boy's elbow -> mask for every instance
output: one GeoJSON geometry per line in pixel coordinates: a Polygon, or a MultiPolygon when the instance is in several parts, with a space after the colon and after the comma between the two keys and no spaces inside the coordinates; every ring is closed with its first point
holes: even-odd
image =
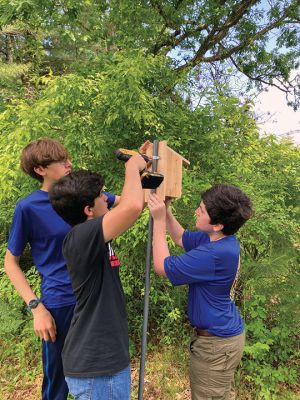
{"type": "Polygon", "coordinates": [[[163,276],[167,276],[166,275],[164,268],[164,264],[154,264],[154,269],[157,275],[165,277],[163,276]]]}
{"type": "Polygon", "coordinates": [[[130,206],[130,212],[134,217],[138,218],[141,213],[142,213],[143,209],[143,204],[139,204],[138,202],[133,202],[130,206]]]}
{"type": "Polygon", "coordinates": [[[8,269],[9,269],[8,265],[4,260],[4,271],[7,275],[8,273],[8,269]]]}
{"type": "Polygon", "coordinates": [[[182,236],[178,238],[177,238],[175,242],[175,243],[178,247],[182,247],[183,249],[182,236]]]}
{"type": "Polygon", "coordinates": [[[9,268],[8,253],[6,252],[4,259],[4,271],[7,275],[9,268]]]}
{"type": "Polygon", "coordinates": [[[9,250],[7,250],[4,260],[4,270],[7,275],[11,275],[10,274],[13,270],[14,272],[16,268],[20,268],[19,263],[19,257],[15,257],[9,250]]]}
{"type": "Polygon", "coordinates": [[[7,260],[7,258],[5,258],[4,263],[4,272],[8,275],[9,275],[12,268],[12,263],[7,260]]]}

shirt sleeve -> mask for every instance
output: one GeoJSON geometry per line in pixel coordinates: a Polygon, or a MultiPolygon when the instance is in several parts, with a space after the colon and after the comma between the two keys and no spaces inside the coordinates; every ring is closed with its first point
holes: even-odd
{"type": "Polygon", "coordinates": [[[206,282],[213,280],[215,276],[215,263],[214,258],[211,252],[203,246],[201,246],[179,256],[170,256],[165,258],[164,263],[164,268],[167,276],[171,283],[175,286],[179,285],[206,282]]]}
{"type": "Polygon", "coordinates": [[[115,195],[109,192],[103,192],[103,195],[104,193],[107,197],[108,209],[110,209],[114,205],[116,197],[115,195]]]}
{"type": "Polygon", "coordinates": [[[182,240],[183,246],[186,251],[189,251],[199,246],[210,242],[209,236],[205,233],[204,232],[200,232],[184,231],[182,238],[182,240]]]}
{"type": "Polygon", "coordinates": [[[10,230],[7,248],[15,256],[20,256],[23,252],[26,245],[30,240],[29,233],[29,225],[26,221],[25,213],[21,205],[17,204],[15,210],[13,217],[12,224],[10,230]]]}

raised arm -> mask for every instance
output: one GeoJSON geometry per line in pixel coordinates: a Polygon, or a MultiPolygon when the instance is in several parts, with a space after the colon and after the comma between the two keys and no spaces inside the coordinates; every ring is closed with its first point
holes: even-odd
{"type": "Polygon", "coordinates": [[[168,206],[167,208],[166,213],[166,228],[175,244],[181,247],[183,247],[182,238],[184,231],[184,229],[180,224],[172,213],[168,206]]]}
{"type": "MultiPolygon", "coordinates": [[[[142,154],[146,154],[146,152],[148,148],[151,144],[149,140],[148,140],[142,144],[139,149],[139,153],[142,154]]],[[[115,207],[120,204],[121,198],[121,196],[115,195],[115,200],[113,206],[114,207],[115,207]]],[[[144,207],[146,206],[146,202],[143,206],[144,207]]]]}
{"type": "MultiPolygon", "coordinates": [[[[4,264],[6,273],[17,291],[26,303],[28,305],[29,301],[33,299],[37,299],[37,297],[31,288],[19,264],[19,257],[13,255],[8,249],[6,252],[4,264]]],[[[36,308],[32,310],[34,330],[37,336],[46,341],[50,341],[54,342],[56,339],[56,328],[55,321],[50,313],[41,302],[36,308]]]]}
{"type": "Polygon", "coordinates": [[[160,200],[156,194],[150,194],[148,201],[148,206],[152,215],[154,224],[153,225],[153,239],[152,243],[153,251],[153,258],[154,268],[156,273],[161,276],[166,276],[164,268],[164,261],[166,257],[170,256],[169,250],[166,238],[166,210],[165,203],[160,200]]]}
{"type": "Polygon", "coordinates": [[[143,158],[138,154],[131,157],[125,164],[125,180],[119,203],[116,207],[115,207],[103,217],[103,228],[104,238],[106,242],[120,235],[125,231],[132,226],[139,216],[143,209],[143,204],[144,196],[141,184],[140,176],[139,172],[146,168],[146,164],[143,158]]]}

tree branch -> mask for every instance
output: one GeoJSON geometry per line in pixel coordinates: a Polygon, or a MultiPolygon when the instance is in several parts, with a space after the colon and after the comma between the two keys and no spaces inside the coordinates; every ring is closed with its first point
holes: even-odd
{"type": "Polygon", "coordinates": [[[157,55],[159,51],[163,48],[169,49],[174,48],[179,45],[186,39],[189,37],[193,36],[195,33],[200,32],[208,28],[208,24],[203,24],[198,26],[194,29],[189,30],[185,30],[183,34],[181,36],[177,37],[181,32],[180,30],[175,32],[167,38],[166,39],[156,43],[149,51],[150,55],[151,54],[157,55]]]}
{"type": "MultiPolygon", "coordinates": [[[[179,45],[183,41],[187,38],[192,36],[196,33],[207,28],[209,26],[206,24],[199,25],[194,21],[184,21],[188,24],[196,26],[194,29],[186,29],[182,35],[178,37],[182,32],[183,29],[172,21],[168,15],[165,12],[161,6],[160,1],[154,0],[149,0],[153,8],[158,11],[159,14],[163,19],[165,23],[159,34],[159,38],[157,42],[152,46],[148,53],[152,54],[157,55],[159,51],[163,48],[173,48],[179,45]],[[162,38],[163,33],[165,32],[167,28],[173,29],[175,31],[166,38],[162,38]],[[173,39],[178,38],[175,40],[173,39]]],[[[175,5],[174,9],[177,10],[183,2],[183,0],[178,0],[175,5]]]]}
{"type": "MultiPolygon", "coordinates": [[[[178,67],[178,70],[184,69],[190,65],[192,67],[197,64],[200,60],[203,61],[203,57],[205,53],[217,43],[218,43],[227,35],[230,28],[237,24],[237,23],[243,16],[248,10],[250,6],[251,6],[258,2],[258,0],[246,0],[238,5],[236,9],[234,9],[225,22],[222,27],[214,26],[211,31],[205,39],[203,43],[198,50],[193,58],[189,62],[182,66],[178,67]]],[[[216,55],[212,57],[210,62],[218,60],[216,55]]],[[[223,58],[229,58],[225,57],[223,58]]]]}
{"type": "Polygon", "coordinates": [[[251,80],[260,82],[261,83],[266,85],[275,87],[287,95],[288,94],[289,94],[291,89],[293,89],[292,83],[288,82],[289,86],[285,85],[285,83],[281,81],[276,77],[275,77],[283,87],[281,87],[278,85],[272,82],[267,81],[263,79],[259,76],[253,76],[248,73],[244,72],[234,59],[233,57],[230,57],[230,59],[239,72],[243,73],[245,76],[251,80]]]}
{"type": "MultiPolygon", "coordinates": [[[[213,44],[218,42],[224,38],[228,32],[230,28],[236,24],[244,14],[248,11],[249,7],[257,3],[260,0],[244,0],[242,3],[238,4],[236,8],[230,14],[227,19],[221,27],[215,24],[205,39],[202,45],[197,52],[195,57],[198,55],[200,58],[200,54],[204,55],[208,49],[212,47],[213,44]]],[[[187,29],[181,36],[174,40],[174,35],[169,37],[163,41],[161,40],[154,45],[150,51],[150,53],[157,54],[161,48],[166,47],[176,47],[186,39],[190,37],[203,30],[208,29],[208,24],[197,25],[195,21],[190,21],[189,24],[194,24],[196,27],[193,29],[187,29]]]]}
{"type": "Polygon", "coordinates": [[[173,28],[174,28],[174,26],[173,22],[170,18],[165,12],[162,7],[160,1],[154,0],[150,0],[151,5],[156,11],[157,9],[158,14],[161,16],[165,23],[166,27],[173,28]]]}
{"type": "MultiPolygon", "coordinates": [[[[225,36],[228,32],[228,29],[234,25],[232,21],[227,20],[227,25],[225,22],[224,26],[227,26],[225,29],[219,32],[214,36],[216,29],[213,30],[207,37],[204,42],[200,47],[193,58],[186,63],[178,67],[175,71],[180,71],[188,68],[192,68],[200,62],[205,62],[207,63],[217,61],[221,61],[242,50],[246,48],[250,44],[262,37],[268,32],[273,29],[279,26],[284,19],[288,15],[289,7],[284,10],[284,11],[281,17],[275,21],[259,31],[253,36],[249,37],[238,45],[224,52],[219,52],[212,56],[204,58],[204,54],[217,43],[220,43],[225,36]]],[[[244,9],[244,13],[248,10],[244,9]]],[[[243,15],[240,13],[240,17],[243,15]]],[[[246,5],[246,2],[243,4],[246,5]]],[[[242,11],[240,8],[240,12],[242,11]]]]}

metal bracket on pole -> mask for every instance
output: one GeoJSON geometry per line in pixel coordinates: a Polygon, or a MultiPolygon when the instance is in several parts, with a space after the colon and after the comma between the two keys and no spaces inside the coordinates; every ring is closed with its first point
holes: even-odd
{"type": "MultiPolygon", "coordinates": [[[[145,285],[144,302],[143,320],[142,341],[141,355],[140,362],[139,379],[139,383],[138,400],[143,400],[144,382],[145,362],[147,350],[147,338],[148,322],[149,306],[150,284],[151,257],[152,251],[153,222],[151,214],[149,217],[148,232],[147,252],[146,261],[145,285]]],[[[152,172],[157,172],[158,154],[158,147],[159,141],[155,140],[153,142],[153,151],[152,172]]],[[[151,189],[152,194],[156,189],[151,189]]]]}

